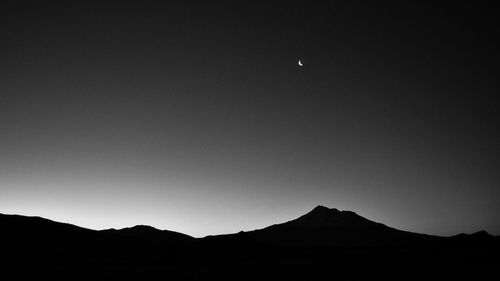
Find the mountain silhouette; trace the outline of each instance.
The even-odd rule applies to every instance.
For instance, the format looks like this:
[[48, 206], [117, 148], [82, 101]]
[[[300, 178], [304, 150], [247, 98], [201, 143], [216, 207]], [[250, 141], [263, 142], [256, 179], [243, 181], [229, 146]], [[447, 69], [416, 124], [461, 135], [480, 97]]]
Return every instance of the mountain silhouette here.
[[189, 242], [195, 238], [188, 235], [173, 231], [165, 230], [160, 230], [156, 228], [150, 226], [144, 225], [137, 225], [132, 227], [124, 228], [116, 230], [117, 229], [112, 229], [102, 230], [101, 233], [111, 234], [117, 236], [129, 238], [133, 238], [138, 240], [153, 241], [161, 242], [164, 244], [169, 244], [176, 245], [183, 244]]
[[61, 223], [42, 218], [0, 214], [0, 239], [1, 243], [0, 264], [3, 280], [31, 280], [36, 279], [69, 280], [277, 280], [366, 280], [479, 279], [496, 277], [500, 274], [499, 265], [500, 239], [483, 231], [446, 237], [441, 237], [399, 230], [365, 218], [353, 212], [318, 206], [309, 212], [290, 221], [251, 231], [197, 238], [177, 232], [157, 229], [151, 226], [141, 225], [120, 229], [92, 230], [65, 223]]
[[376, 223], [362, 217], [351, 211], [340, 211], [334, 208], [329, 208], [319, 205], [312, 210], [308, 213], [294, 220], [284, 223], [289, 226], [306, 227], [337, 227], [360, 228], [373, 227], [377, 226], [381, 226], [383, 224]]
[[76, 226], [71, 224], [57, 222], [43, 218], [14, 215], [8, 215], [0, 214], [0, 241], [4, 242], [2, 249], [4, 255], [0, 256], [0, 262], [11, 264], [19, 263], [26, 264], [52, 263], [73, 264], [83, 264], [107, 262], [112, 259], [116, 262], [127, 263], [142, 262], [146, 261], [141, 257], [150, 256], [151, 252], [161, 251], [176, 252], [182, 246], [195, 239], [191, 236], [171, 231], [162, 231], [149, 226], [138, 226], [116, 230], [112, 229], [97, 231]]
[[251, 236], [260, 241], [270, 244], [286, 245], [315, 246], [323, 245], [328, 246], [383, 246], [409, 244], [430, 243], [441, 239], [441, 237], [414, 233], [398, 230], [387, 226], [383, 224], [371, 221], [351, 211], [342, 211], [332, 208], [332, 209], [322, 206], [317, 206], [310, 212], [296, 219], [280, 224], [273, 225], [266, 228], [249, 232]]

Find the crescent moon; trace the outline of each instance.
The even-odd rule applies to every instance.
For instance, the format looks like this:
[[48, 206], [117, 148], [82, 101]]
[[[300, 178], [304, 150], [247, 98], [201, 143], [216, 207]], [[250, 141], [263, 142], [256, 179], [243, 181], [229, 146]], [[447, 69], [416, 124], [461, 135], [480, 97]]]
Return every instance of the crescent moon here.
[[298, 64], [299, 66], [303, 66], [303, 62], [302, 64], [301, 60], [298, 60]]

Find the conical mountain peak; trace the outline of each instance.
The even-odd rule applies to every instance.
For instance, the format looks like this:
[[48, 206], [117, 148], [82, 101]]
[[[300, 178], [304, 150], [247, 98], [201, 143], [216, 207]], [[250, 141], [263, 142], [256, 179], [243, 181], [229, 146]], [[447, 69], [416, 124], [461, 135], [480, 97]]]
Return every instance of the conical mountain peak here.
[[355, 212], [349, 211], [341, 211], [335, 208], [330, 208], [323, 206], [319, 205], [306, 214], [298, 218], [287, 223], [291, 226], [310, 227], [366, 227], [371, 226], [378, 225], [378, 223], [373, 222], [356, 214]]
[[278, 224], [259, 230], [248, 233], [260, 241], [271, 244], [288, 245], [316, 246], [319, 245], [341, 246], [352, 245], [391, 245], [409, 243], [426, 238], [417, 234], [401, 231], [367, 219], [351, 211], [340, 210], [319, 205], [307, 213], [293, 220], [280, 224]]
[[330, 208], [320, 205], [318, 205], [311, 211], [308, 213], [322, 213], [335, 212], [339, 212], [339, 210], [334, 208]]

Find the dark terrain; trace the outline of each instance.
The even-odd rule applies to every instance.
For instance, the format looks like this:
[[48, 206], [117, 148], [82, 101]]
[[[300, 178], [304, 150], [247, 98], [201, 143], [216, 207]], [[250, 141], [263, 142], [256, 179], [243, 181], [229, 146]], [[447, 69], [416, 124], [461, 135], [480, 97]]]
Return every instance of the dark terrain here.
[[430, 279], [443, 280], [477, 280], [498, 278], [500, 274], [500, 237], [491, 235], [484, 231], [447, 237], [441, 237], [402, 231], [366, 219], [353, 212], [337, 210], [319, 206], [308, 213], [294, 220], [253, 231], [197, 238], [171, 231], [159, 230], [149, 226], [137, 226], [129, 228], [97, 231], [35, 217], [12, 215], [0, 215], [0, 237], [1, 241], [0, 260], [1, 280], [200, 280], [388, 280], [425, 280]]

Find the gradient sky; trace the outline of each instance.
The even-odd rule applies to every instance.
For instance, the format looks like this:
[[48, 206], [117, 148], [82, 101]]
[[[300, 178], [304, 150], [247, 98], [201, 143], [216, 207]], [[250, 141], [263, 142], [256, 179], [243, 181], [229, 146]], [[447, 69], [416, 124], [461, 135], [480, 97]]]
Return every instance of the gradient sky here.
[[[365, 217], [401, 229], [432, 234], [445, 235], [484, 230], [500, 235], [500, 127], [498, 73], [498, 10], [464, 7], [411, 5], [384, 7], [347, 4], [342, 1], [260, 2], [255, 1], [201, 2], [145, 1], [2, 1], [0, 12], [0, 213], [35, 215], [97, 229], [145, 224], [197, 236], [250, 230], [296, 218], [318, 205], [354, 211]], [[300, 58], [305, 67], [296, 65]]]

